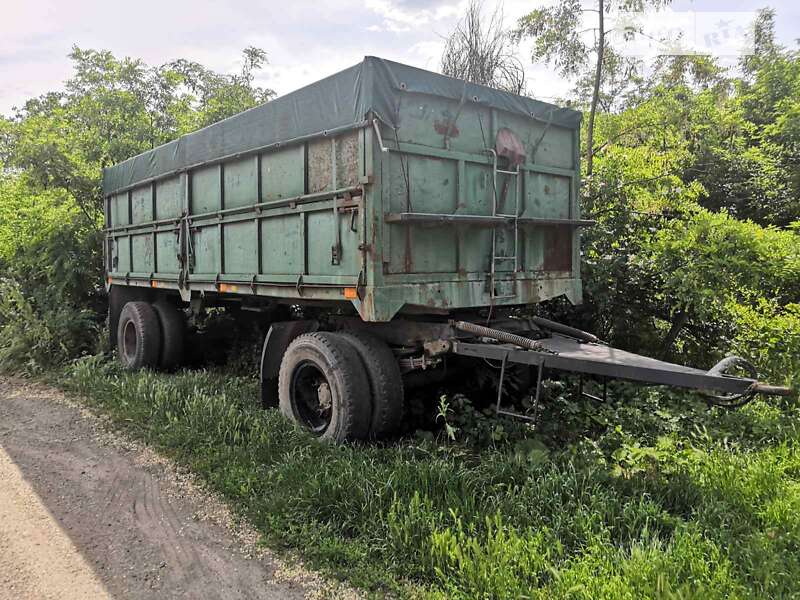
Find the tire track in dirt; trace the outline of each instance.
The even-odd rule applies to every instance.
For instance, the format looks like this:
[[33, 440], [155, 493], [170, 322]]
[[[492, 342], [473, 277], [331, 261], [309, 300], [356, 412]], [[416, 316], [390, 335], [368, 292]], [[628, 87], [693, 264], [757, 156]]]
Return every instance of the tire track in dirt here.
[[[0, 456], [5, 456], [8, 469], [16, 470], [25, 490], [21, 493], [27, 504], [40, 506], [38, 525], [61, 535], [63, 544], [49, 548], [64, 565], [59, 579], [50, 582], [61, 594], [47, 596], [48, 582], [59, 571], [47, 567], [51, 561], [23, 539], [10, 544], [1, 535], [12, 535], [0, 525], [0, 598], [71, 598], [63, 591], [92, 585], [116, 598], [222, 598], [229, 600], [252, 598], [357, 597], [351, 590], [327, 582], [299, 567], [288, 568], [269, 552], [255, 549], [257, 537], [251, 529], [244, 534], [234, 526], [229, 511], [191, 476], [149, 450], [107, 431], [97, 418], [67, 400], [56, 390], [16, 379], [0, 378]], [[0, 508], [10, 504], [9, 488], [0, 482]], [[30, 565], [27, 570], [13, 567], [14, 561]], [[18, 591], [30, 588], [31, 596], [20, 595]], [[96, 597], [94, 593], [75, 597]], [[14, 518], [2, 516], [4, 522]]]

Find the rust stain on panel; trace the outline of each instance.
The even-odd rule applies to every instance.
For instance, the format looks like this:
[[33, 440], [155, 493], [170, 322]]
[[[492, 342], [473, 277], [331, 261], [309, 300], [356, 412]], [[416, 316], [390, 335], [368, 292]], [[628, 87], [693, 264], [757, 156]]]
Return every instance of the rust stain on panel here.
[[[324, 137], [308, 142], [308, 177], [309, 193], [313, 193], [330, 190], [332, 182], [331, 137]], [[358, 182], [358, 131], [343, 134], [336, 137], [336, 160], [337, 188], [356, 186]]]
[[543, 269], [546, 271], [572, 271], [572, 232], [571, 228], [562, 226], [549, 226], [544, 229], [544, 248]]
[[359, 145], [358, 132], [354, 131], [337, 137], [336, 147], [337, 161], [337, 171], [338, 187], [342, 188], [354, 186], [358, 184], [358, 153]]
[[449, 138], [459, 137], [460, 133], [459, 129], [457, 128], [455, 124], [448, 120], [444, 121], [434, 120], [434, 127], [435, 131], [441, 135], [446, 136]]
[[331, 143], [329, 138], [321, 138], [313, 140], [308, 143], [308, 193], [315, 193], [330, 190], [332, 181], [331, 166]]

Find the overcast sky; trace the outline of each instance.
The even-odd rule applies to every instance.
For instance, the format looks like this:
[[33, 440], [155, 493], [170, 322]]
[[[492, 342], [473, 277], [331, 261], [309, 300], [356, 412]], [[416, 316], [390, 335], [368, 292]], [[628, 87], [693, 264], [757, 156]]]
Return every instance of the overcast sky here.
[[[271, 63], [259, 74], [258, 83], [283, 94], [358, 62], [364, 55], [375, 55], [437, 71], [443, 39], [463, 15], [465, 0], [337, 0], [323, 3], [310, 0], [258, 0], [227, 3], [209, 0], [140, 0], [124, 3], [105, 0], [0, 0], [0, 114], [6, 114], [29, 98], [59, 88], [72, 70], [67, 56], [72, 45], [88, 48], [112, 50], [117, 56], [139, 57], [155, 66], [177, 58], [188, 58], [222, 72], [236, 72], [241, 49], [251, 45], [265, 49]], [[754, 11], [768, 4], [777, 10], [779, 39], [792, 47], [800, 36], [800, 1], [784, 0], [726, 2], [722, 0], [675, 0], [671, 11]], [[528, 73], [532, 95], [544, 99], [565, 95], [570, 87], [547, 67], [530, 65]], [[507, 0], [502, 4], [507, 24], [512, 24], [519, 16], [548, 0]], [[495, 3], [487, 0], [484, 5], [490, 9]]]

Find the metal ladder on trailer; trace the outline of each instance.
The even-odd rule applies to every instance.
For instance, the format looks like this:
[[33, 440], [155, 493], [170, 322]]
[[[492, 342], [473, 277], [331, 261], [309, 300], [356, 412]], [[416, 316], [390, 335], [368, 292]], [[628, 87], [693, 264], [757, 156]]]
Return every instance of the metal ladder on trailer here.
[[[492, 185], [492, 216], [501, 218], [511, 221], [513, 228], [513, 253], [509, 255], [498, 255], [498, 227], [505, 227], [508, 221], [502, 224], [495, 224], [492, 229], [492, 237], [490, 267], [490, 300], [511, 298], [515, 297], [515, 291], [516, 279], [508, 281], [511, 285], [511, 292], [503, 294], [497, 292], [497, 265], [513, 261], [513, 274], [519, 270], [519, 216], [520, 200], [522, 189], [522, 173], [520, 165], [516, 164], [516, 170], [498, 169], [498, 156], [496, 150], [492, 148], [487, 148], [487, 152], [491, 154], [493, 162]], [[513, 178], [515, 188], [513, 214], [499, 212], [498, 183], [498, 173]], [[502, 197], [507, 200], [505, 192]]]

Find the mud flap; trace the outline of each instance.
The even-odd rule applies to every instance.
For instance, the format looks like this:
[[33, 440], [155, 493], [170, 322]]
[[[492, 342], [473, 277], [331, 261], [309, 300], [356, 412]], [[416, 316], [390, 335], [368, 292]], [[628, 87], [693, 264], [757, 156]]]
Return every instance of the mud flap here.
[[265, 338], [262, 350], [260, 369], [260, 391], [262, 406], [266, 408], [273, 408], [278, 406], [278, 376], [282, 359], [285, 352], [290, 343], [297, 337], [303, 334], [318, 330], [320, 324], [314, 320], [300, 320], [296, 321], [277, 322], [272, 324]]

